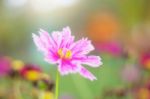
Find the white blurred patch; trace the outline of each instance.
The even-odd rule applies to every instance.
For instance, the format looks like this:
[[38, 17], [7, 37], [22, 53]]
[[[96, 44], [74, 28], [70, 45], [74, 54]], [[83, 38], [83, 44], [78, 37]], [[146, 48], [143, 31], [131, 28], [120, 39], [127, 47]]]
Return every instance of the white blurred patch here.
[[4, 4], [5, 2], [6, 6], [11, 7], [20, 7], [25, 5], [26, 4], [28, 0], [4, 0]]
[[71, 6], [76, 3], [77, 3], [78, 0], [55, 0], [55, 2], [57, 5], [58, 6], [62, 6], [67, 7]]
[[79, 0], [31, 0], [30, 2], [33, 9], [38, 12], [47, 12], [51, 10], [58, 9], [64, 7], [68, 7], [73, 5]]

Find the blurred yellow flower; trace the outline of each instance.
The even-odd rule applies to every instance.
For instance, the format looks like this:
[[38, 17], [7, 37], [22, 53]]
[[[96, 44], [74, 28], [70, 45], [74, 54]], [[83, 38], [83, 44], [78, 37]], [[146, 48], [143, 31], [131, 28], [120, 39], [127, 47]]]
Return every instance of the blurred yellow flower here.
[[54, 94], [52, 92], [48, 91], [41, 91], [40, 95], [41, 93], [40, 98], [41, 99], [54, 99]]
[[27, 71], [25, 76], [27, 77], [25, 78], [31, 81], [34, 81], [39, 79], [41, 74], [39, 71], [33, 70], [28, 70], [30, 71]]
[[12, 66], [13, 70], [16, 70], [17, 71], [22, 69], [24, 65], [25, 64], [21, 61], [19, 60], [15, 60], [12, 62]]

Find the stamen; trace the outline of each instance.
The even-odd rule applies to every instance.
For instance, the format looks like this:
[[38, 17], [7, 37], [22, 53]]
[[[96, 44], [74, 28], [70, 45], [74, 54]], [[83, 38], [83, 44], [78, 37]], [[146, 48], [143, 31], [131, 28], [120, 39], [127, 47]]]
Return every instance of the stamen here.
[[69, 50], [68, 50], [65, 55], [66, 60], [67, 59], [70, 59], [72, 56], [72, 52]]
[[61, 58], [70, 59], [72, 57], [72, 53], [71, 50], [67, 50], [65, 54], [63, 51], [63, 49], [59, 49], [58, 52], [59, 57]]
[[58, 55], [61, 57], [59, 58], [63, 58], [64, 56], [63, 49], [59, 49], [58, 51]]

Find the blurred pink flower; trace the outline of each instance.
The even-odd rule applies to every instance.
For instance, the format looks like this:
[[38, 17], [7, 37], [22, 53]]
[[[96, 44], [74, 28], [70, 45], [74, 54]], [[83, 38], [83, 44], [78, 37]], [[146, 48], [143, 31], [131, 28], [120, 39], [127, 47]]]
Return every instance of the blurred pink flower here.
[[150, 52], [146, 53], [142, 53], [142, 55], [140, 57], [140, 62], [143, 68], [148, 69], [150, 69]]
[[80, 64], [84, 64], [89, 65], [93, 67], [98, 67], [101, 65], [102, 65], [101, 59], [99, 56], [95, 56], [93, 55], [87, 56], [88, 53], [94, 49], [93, 44], [92, 46], [91, 41], [86, 38], [82, 38], [81, 40], [74, 42], [74, 36], [71, 35], [71, 31], [69, 27], [67, 27], [62, 30], [64, 31], [54, 31], [51, 36], [45, 31], [41, 29], [40, 29], [39, 33], [40, 35], [38, 36], [34, 34], [33, 35], [33, 39], [36, 45], [40, 51], [44, 52], [45, 57], [45, 61], [50, 62], [48, 63], [58, 64], [58, 69], [61, 75], [65, 75], [71, 73], [80, 73], [80, 75], [91, 80], [95, 80], [97, 78], [85, 68]]
[[62, 94], [64, 95], [60, 96], [60, 99], [74, 99], [74, 97], [70, 94]]
[[36, 81], [40, 79], [40, 76], [42, 72], [41, 68], [39, 66], [32, 64], [26, 64], [20, 71], [20, 75], [24, 78], [30, 81]]
[[11, 69], [11, 61], [9, 57], [0, 57], [0, 77], [7, 75], [8, 75]]
[[133, 65], [129, 64], [125, 66], [122, 71], [122, 79], [127, 82], [134, 82], [139, 80], [140, 76], [140, 72], [138, 68], [139, 67], [137, 67]]
[[113, 42], [115, 41], [111, 42], [98, 42], [96, 43], [95, 41], [94, 45], [96, 46], [96, 49], [101, 51], [102, 52], [108, 53], [115, 56], [121, 55], [123, 51], [122, 48], [122, 46], [117, 42]]

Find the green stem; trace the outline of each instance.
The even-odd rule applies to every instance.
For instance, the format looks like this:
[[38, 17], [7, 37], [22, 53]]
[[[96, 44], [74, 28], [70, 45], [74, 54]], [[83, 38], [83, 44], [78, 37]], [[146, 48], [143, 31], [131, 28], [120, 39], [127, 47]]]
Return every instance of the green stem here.
[[58, 99], [59, 91], [59, 77], [60, 79], [59, 71], [57, 69], [56, 78], [56, 82], [55, 95], [55, 99]]

